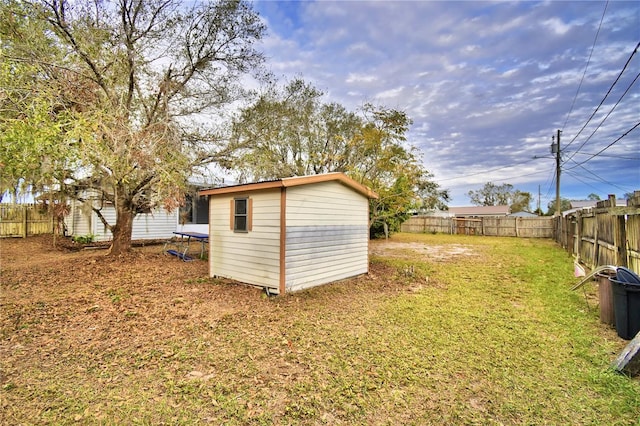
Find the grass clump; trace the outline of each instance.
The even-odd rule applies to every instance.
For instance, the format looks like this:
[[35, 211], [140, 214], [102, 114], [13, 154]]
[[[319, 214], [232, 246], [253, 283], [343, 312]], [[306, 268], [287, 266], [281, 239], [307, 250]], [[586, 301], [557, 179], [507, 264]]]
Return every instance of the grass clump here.
[[[69, 281], [79, 273], [89, 273], [93, 281], [114, 282], [100, 292], [82, 282], [54, 287], [13, 276], [18, 288], [3, 287], [2, 348], [2, 423], [105, 424], [226, 424], [231, 425], [316, 424], [637, 424], [640, 413], [640, 381], [612, 373], [607, 366], [626, 343], [598, 321], [596, 309], [588, 305], [581, 293], [569, 290], [575, 282], [571, 259], [551, 241], [508, 238], [399, 234], [387, 242], [372, 242], [371, 271], [369, 275], [277, 298], [263, 298], [258, 290], [221, 281], [214, 286], [198, 263], [179, 265], [196, 271], [187, 275], [160, 257], [144, 257], [148, 280], [141, 274], [131, 280], [131, 268], [124, 264], [122, 273], [110, 267], [102, 276], [90, 262], [87, 271], [72, 270]], [[16, 319], [34, 325], [27, 328], [16, 326]], [[40, 294], [33, 289], [40, 284], [46, 291]], [[46, 308], [34, 308], [36, 301]]]

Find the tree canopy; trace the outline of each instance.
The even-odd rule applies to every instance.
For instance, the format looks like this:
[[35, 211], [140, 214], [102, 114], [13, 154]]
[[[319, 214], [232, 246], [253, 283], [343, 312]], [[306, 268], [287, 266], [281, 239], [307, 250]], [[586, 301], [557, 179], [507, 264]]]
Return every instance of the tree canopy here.
[[[323, 93], [299, 78], [283, 86], [272, 84], [234, 118], [230, 141], [215, 124], [225, 122], [219, 118], [248, 93], [239, 82], [247, 72], [261, 78], [264, 58], [254, 44], [264, 36], [265, 26], [250, 5], [242, 0], [184, 3], [178, 0], [119, 0], [115, 2], [44, 0], [29, 2], [0, 0], [0, 55], [3, 61], [0, 70], [0, 143], [1, 191], [10, 190], [14, 195], [27, 187], [65, 199], [74, 197], [88, 203], [113, 235], [112, 255], [130, 249], [133, 218], [160, 205], [170, 210], [180, 205], [189, 178], [199, 167], [214, 164], [235, 173], [243, 181], [341, 171], [376, 191], [381, 197], [371, 203], [371, 229], [396, 229], [411, 209], [445, 207], [450, 195], [433, 182], [417, 150], [405, 138], [412, 120], [402, 111], [367, 104], [357, 111], [349, 111], [340, 104], [323, 102]], [[115, 207], [116, 221], [110, 224], [102, 213], [103, 206]]]
[[[121, 0], [114, 2], [51, 0], [30, 3], [2, 0], [1, 48], [2, 62], [0, 77], [4, 93], [0, 101], [3, 110], [0, 130], [2, 146], [2, 190], [43, 183], [70, 196], [94, 198], [93, 208], [114, 236], [111, 252], [117, 254], [130, 248], [132, 224], [135, 215], [160, 205], [170, 209], [179, 205], [188, 178], [194, 167], [211, 162], [224, 162], [230, 153], [214, 127], [205, 125], [202, 114], [215, 114], [244, 94], [238, 80], [245, 73], [259, 70], [264, 58], [253, 45], [263, 36], [265, 29], [256, 12], [244, 1], [226, 0], [186, 4], [177, 0]], [[108, 204], [116, 208], [116, 223], [108, 223], [101, 214], [101, 207]]]
[[[570, 200], [565, 198], [561, 198], [560, 201], [560, 206], [561, 212], [572, 209], [571, 208], [571, 202]], [[547, 215], [552, 216], [556, 213], [556, 203], [555, 199], [548, 203], [547, 208], [548, 208]]]
[[238, 170], [240, 180], [272, 179], [330, 172], [343, 172], [377, 192], [380, 198], [371, 202], [371, 227], [375, 233], [383, 229], [397, 229], [408, 213], [420, 205], [443, 206], [449, 199], [449, 193], [430, 180], [432, 176], [424, 167], [416, 148], [407, 143], [405, 136], [412, 121], [404, 112], [366, 104], [359, 112], [351, 112], [340, 104], [322, 102], [323, 93], [302, 79], [295, 79], [283, 87], [272, 85], [251, 105], [243, 109], [234, 122], [233, 131], [233, 149], [241, 153], [229, 167]]
[[488, 206], [509, 205], [512, 213], [523, 211], [530, 212], [531, 194], [528, 192], [523, 192], [516, 189], [510, 184], [497, 185], [491, 182], [487, 182], [480, 190], [472, 190], [467, 193], [470, 199], [472, 204], [480, 206]]

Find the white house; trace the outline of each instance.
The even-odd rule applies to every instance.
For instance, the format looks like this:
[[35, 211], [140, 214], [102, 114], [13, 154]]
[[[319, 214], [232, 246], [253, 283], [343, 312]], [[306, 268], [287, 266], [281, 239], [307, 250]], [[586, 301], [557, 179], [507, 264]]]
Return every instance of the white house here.
[[271, 181], [224, 187], [200, 191], [200, 195], [209, 196], [209, 248], [210, 275], [229, 278], [241, 282], [264, 287], [268, 293], [279, 294], [300, 290], [362, 274], [368, 273], [369, 198], [377, 198], [377, 194], [341, 173], [286, 178]]
[[[169, 239], [174, 236], [173, 231], [195, 232], [207, 234], [209, 228], [208, 201], [207, 197], [187, 195], [185, 205], [170, 212], [162, 208], [153, 209], [150, 213], [137, 214], [133, 222], [132, 239], [137, 240]], [[100, 206], [101, 201], [96, 197], [85, 195], [85, 202], [74, 199], [69, 200], [69, 214], [65, 218], [66, 234], [72, 236], [85, 236], [92, 235], [94, 241], [107, 241], [113, 239], [112, 234], [92, 209], [92, 205], [96, 207]], [[103, 203], [100, 212], [109, 224], [114, 225], [116, 217], [115, 207], [109, 203]]]
[[[93, 201], [82, 202], [77, 200], [70, 200], [70, 214], [64, 219], [68, 236], [93, 236], [93, 241], [105, 241], [112, 240], [112, 233], [104, 224], [93, 210], [86, 204]], [[138, 214], [133, 221], [132, 240], [139, 240], [167, 239], [173, 237], [173, 232], [178, 229], [178, 218], [179, 214], [177, 210], [169, 212], [161, 208], [146, 214]], [[116, 212], [113, 205], [105, 205], [100, 212], [109, 224], [115, 224]]]

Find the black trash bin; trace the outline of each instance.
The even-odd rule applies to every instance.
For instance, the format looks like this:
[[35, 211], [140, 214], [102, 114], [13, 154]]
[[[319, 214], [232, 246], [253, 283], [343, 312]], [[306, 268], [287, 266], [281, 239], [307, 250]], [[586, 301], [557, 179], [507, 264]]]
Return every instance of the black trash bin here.
[[615, 321], [616, 329], [618, 336], [626, 340], [632, 340], [640, 330], [640, 277], [628, 269], [619, 266], [615, 276], [610, 277], [612, 287]]

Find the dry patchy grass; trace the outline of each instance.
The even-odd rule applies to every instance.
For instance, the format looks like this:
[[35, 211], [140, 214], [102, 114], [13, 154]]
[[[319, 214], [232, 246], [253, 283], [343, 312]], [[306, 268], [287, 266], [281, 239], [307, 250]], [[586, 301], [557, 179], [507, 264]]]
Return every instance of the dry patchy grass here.
[[206, 261], [185, 263], [159, 254], [159, 247], [140, 248], [125, 258], [107, 259], [102, 252], [69, 252], [52, 250], [47, 239], [2, 240], [2, 274], [0, 330], [0, 424], [125, 424], [442, 424], [634, 424], [640, 416], [640, 383], [608, 371], [607, 365], [624, 344], [612, 330], [599, 324], [594, 307], [588, 307], [580, 293], [571, 292], [571, 261], [550, 241], [402, 234], [387, 242], [373, 241], [370, 275], [283, 297], [269, 298], [255, 288], [208, 278]]

